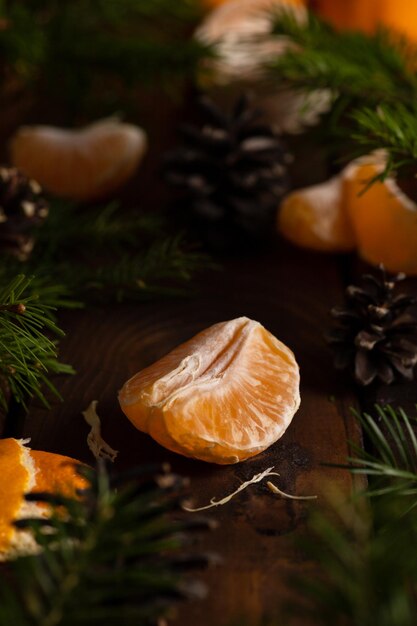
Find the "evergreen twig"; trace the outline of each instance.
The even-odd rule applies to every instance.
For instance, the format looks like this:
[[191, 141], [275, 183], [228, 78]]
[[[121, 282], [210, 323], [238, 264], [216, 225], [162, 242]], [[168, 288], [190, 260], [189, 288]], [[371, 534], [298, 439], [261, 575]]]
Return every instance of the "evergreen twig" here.
[[200, 15], [201, 7], [191, 0], [88, 0], [51, 0], [22, 2], [18, 0], [0, 1], [0, 17], [2, 24], [0, 35], [0, 73], [3, 77], [4, 97], [10, 96], [11, 85], [23, 94], [30, 93], [33, 99], [42, 102], [43, 93], [48, 93], [48, 104], [53, 102], [69, 113], [69, 120], [83, 112], [94, 111], [95, 117], [113, 112], [122, 106], [125, 111], [131, 89], [145, 84], [174, 85], [183, 77], [191, 76], [200, 59], [210, 54], [209, 49], [187, 35]]
[[71, 366], [58, 362], [57, 342], [48, 337], [50, 333], [60, 337], [65, 334], [54, 322], [55, 303], [61, 300], [64, 292], [58, 287], [49, 287], [43, 292], [44, 300], [41, 296], [43, 291], [36, 293], [31, 292], [32, 278], [28, 278], [23, 275], [18, 275], [7, 284], [0, 285], [0, 404], [7, 409], [8, 391], [15, 400], [25, 406], [29, 398], [36, 396], [47, 406], [49, 405], [42, 388], [45, 384], [53, 394], [60, 397], [58, 392], [49, 379], [49, 375], [53, 373], [69, 374], [74, 372]]
[[207, 564], [207, 557], [188, 556], [178, 552], [184, 543], [182, 536], [190, 531], [209, 527], [209, 521], [201, 518], [199, 524], [171, 517], [179, 508], [179, 500], [183, 482], [180, 478], [157, 467], [139, 468], [126, 479], [122, 476], [111, 478], [104, 465], [98, 464], [97, 472], [84, 466], [78, 468], [79, 473], [86, 478], [88, 484], [78, 500], [65, 498], [57, 494], [31, 494], [28, 499], [53, 506], [55, 512], [49, 520], [28, 519], [17, 521], [17, 528], [31, 529], [43, 551], [35, 556], [20, 557], [12, 563], [9, 584], [3, 582], [0, 589], [0, 626], [77, 626], [99, 624], [103, 626], [143, 626], [155, 623], [175, 600], [202, 596], [204, 589], [197, 581], [180, 577], [180, 571], [196, 563]]
[[416, 172], [417, 166], [417, 71], [417, 50], [410, 42], [387, 30], [382, 29], [372, 36], [361, 32], [349, 31], [339, 32], [311, 13], [305, 21], [297, 20], [292, 15], [284, 13], [275, 19], [273, 29], [274, 35], [287, 37], [296, 45], [290, 45], [285, 52], [268, 63], [267, 72], [269, 79], [304, 92], [327, 88], [333, 96], [331, 109], [323, 118], [321, 138], [325, 136], [340, 147], [345, 155], [357, 156], [373, 150], [385, 149], [387, 157], [386, 169], [374, 179], [382, 179], [391, 173], [407, 176]]
[[368, 153], [377, 150], [383, 150], [388, 157], [383, 171], [374, 178], [381, 180], [391, 174], [399, 174], [404, 177], [415, 176], [417, 161], [417, 105], [413, 102], [407, 107], [401, 104], [382, 104], [374, 109], [365, 107], [358, 109], [351, 114], [357, 128], [352, 132], [352, 138], [358, 146], [358, 154]]
[[302, 594], [303, 602], [287, 607], [292, 615], [307, 614], [314, 624], [328, 626], [414, 626], [417, 607], [417, 563], [412, 549], [417, 539], [417, 438], [415, 431], [417, 422], [401, 410], [395, 410], [389, 406], [383, 408], [376, 406], [377, 417], [355, 413], [363, 429], [371, 452], [367, 452], [356, 446], [347, 466], [353, 473], [366, 475], [370, 482], [366, 490], [357, 494], [347, 502], [336, 499], [329, 515], [317, 511], [311, 518], [308, 531], [302, 542], [303, 553], [321, 568], [319, 572], [295, 577], [292, 583], [298, 594]]
[[376, 105], [382, 102], [403, 103], [407, 106], [417, 90], [417, 77], [411, 69], [417, 58], [417, 52], [413, 51], [409, 43], [383, 29], [371, 36], [361, 32], [351, 31], [337, 31], [324, 21], [310, 13], [306, 21], [297, 20], [293, 15], [283, 12], [274, 22], [273, 31], [275, 35], [288, 37], [295, 45], [289, 46], [285, 53], [279, 55], [268, 66], [271, 78], [289, 83], [293, 87], [305, 90], [324, 88], [332, 90], [336, 101], [341, 97], [347, 104], [358, 104]]
[[159, 216], [135, 213], [123, 214], [116, 203], [102, 207], [90, 208], [87, 213], [69, 204], [56, 202], [51, 208], [50, 217], [38, 230], [36, 246], [29, 261], [23, 263], [10, 259], [4, 262], [0, 270], [0, 275], [10, 276], [23, 268], [25, 272], [44, 277], [51, 284], [57, 283], [65, 285], [69, 293], [81, 300], [121, 301], [126, 300], [144, 300], [161, 295], [181, 295], [187, 292], [185, 285], [197, 270], [213, 266], [207, 256], [187, 246], [181, 234], [169, 235], [164, 220]]

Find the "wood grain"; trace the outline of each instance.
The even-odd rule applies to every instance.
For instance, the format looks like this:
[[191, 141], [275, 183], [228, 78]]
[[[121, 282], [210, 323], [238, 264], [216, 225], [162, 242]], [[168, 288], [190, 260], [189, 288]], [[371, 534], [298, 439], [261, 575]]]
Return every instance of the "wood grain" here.
[[[351, 393], [334, 371], [322, 336], [328, 325], [328, 309], [343, 296], [340, 264], [323, 256], [303, 253], [277, 243], [276, 251], [257, 258], [225, 260], [224, 270], [201, 277], [199, 294], [196, 298], [90, 309], [64, 314], [61, 321], [69, 334], [62, 343], [61, 356], [75, 366], [78, 375], [57, 381], [66, 402], [46, 411], [34, 404], [20, 434], [32, 438], [32, 447], [65, 454], [92, 462], [86, 443], [88, 429], [80, 414], [93, 399], [98, 399], [105, 439], [120, 452], [115, 466], [122, 468], [150, 461], [168, 460], [175, 470], [191, 477], [190, 494], [196, 505], [206, 504], [212, 496], [224, 496], [256, 473], [273, 465], [280, 474], [278, 486], [285, 491], [298, 494], [318, 494], [317, 505], [282, 500], [270, 493], [264, 485], [253, 486], [225, 507], [214, 509], [212, 516], [220, 522], [218, 530], [197, 540], [197, 549], [213, 550], [222, 556], [223, 564], [201, 576], [207, 581], [211, 593], [206, 601], [183, 605], [176, 623], [204, 626], [227, 626], [242, 618], [254, 626], [278, 611], [280, 603], [287, 596], [286, 577], [293, 570], [311, 571], [311, 565], [302, 562], [293, 542], [310, 506], [319, 506], [330, 485], [349, 492], [353, 486], [348, 472], [324, 467], [322, 462], [343, 463], [348, 455], [348, 440], [360, 438], [348, 409], [354, 401]], [[235, 466], [220, 467], [184, 458], [169, 452], [135, 429], [123, 415], [117, 403], [117, 391], [128, 377], [153, 362], [181, 342], [213, 323], [243, 315], [257, 319], [294, 351], [301, 368], [301, 407], [283, 438], [260, 456]]]

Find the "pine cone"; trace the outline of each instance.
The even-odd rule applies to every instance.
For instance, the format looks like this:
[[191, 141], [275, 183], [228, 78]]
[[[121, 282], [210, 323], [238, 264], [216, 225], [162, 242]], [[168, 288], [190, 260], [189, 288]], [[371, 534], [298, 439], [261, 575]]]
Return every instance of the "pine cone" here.
[[336, 327], [329, 334], [327, 338], [335, 353], [335, 368], [343, 370], [349, 370], [360, 385], [366, 386], [377, 380], [388, 385], [399, 379], [412, 380], [417, 359], [417, 319], [406, 311], [416, 303], [416, 298], [403, 294], [394, 295], [396, 283], [404, 278], [403, 273], [388, 279], [381, 268], [381, 276], [363, 275], [361, 286], [349, 286], [346, 291], [346, 303], [344, 307], [336, 307], [331, 310], [331, 315], [336, 321]]
[[276, 131], [270, 126], [255, 123], [261, 113], [251, 108], [247, 96], [243, 96], [238, 101], [231, 115], [225, 115], [206, 96], [200, 100], [200, 107], [206, 120], [201, 128], [189, 125], [182, 127], [184, 145], [168, 155], [165, 160], [165, 176], [168, 182], [185, 190], [187, 208], [206, 240], [217, 247], [222, 247], [251, 240], [261, 240], [272, 231], [279, 201], [288, 188], [286, 164], [290, 159]]
[[40, 185], [35, 181], [28, 178], [21, 172], [15, 168], [8, 168], [2, 167], [0, 171], [0, 252], [5, 252], [14, 255], [20, 260], [26, 260], [31, 253], [34, 243], [34, 229], [48, 216], [48, 205], [43, 197]]

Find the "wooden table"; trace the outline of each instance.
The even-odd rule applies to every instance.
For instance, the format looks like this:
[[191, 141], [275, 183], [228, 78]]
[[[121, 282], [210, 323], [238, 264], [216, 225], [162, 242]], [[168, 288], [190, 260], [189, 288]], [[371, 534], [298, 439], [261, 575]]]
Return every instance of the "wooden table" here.
[[[176, 623], [200, 626], [232, 626], [242, 618], [252, 626], [259, 626], [265, 618], [278, 614], [280, 602], [288, 596], [285, 580], [291, 571], [311, 571], [312, 565], [304, 562], [294, 546], [294, 538], [300, 530], [310, 507], [320, 506], [330, 484], [348, 492], [353, 488], [349, 472], [325, 467], [322, 463], [344, 463], [348, 454], [348, 440], [360, 441], [360, 434], [349, 409], [358, 403], [348, 383], [332, 369], [332, 356], [324, 342], [323, 335], [330, 323], [329, 308], [342, 300], [345, 283], [349, 280], [350, 259], [309, 254], [277, 241], [275, 249], [258, 257], [227, 259], [222, 270], [201, 275], [196, 284], [200, 291], [196, 297], [98, 308], [61, 314], [61, 323], [68, 333], [61, 347], [61, 359], [74, 365], [78, 375], [59, 379], [58, 386], [65, 400], [48, 411], [33, 404], [25, 423], [14, 422], [7, 425], [7, 435], [31, 437], [31, 447], [65, 454], [91, 463], [92, 458], [86, 444], [88, 428], [80, 413], [94, 399], [99, 400], [99, 412], [102, 418], [104, 438], [120, 452], [115, 466], [123, 468], [150, 461], [168, 460], [175, 470], [191, 477], [190, 494], [197, 506], [206, 504], [212, 496], [225, 496], [243, 481], [272, 465], [280, 473], [279, 486], [285, 491], [297, 494], [318, 494], [316, 503], [283, 500], [269, 492], [265, 485], [252, 486], [227, 505], [213, 510], [212, 515], [219, 523], [219, 529], [198, 538], [198, 549], [214, 551], [221, 555], [224, 563], [200, 575], [210, 588], [207, 600], [182, 605]], [[222, 467], [186, 459], [165, 450], [147, 436], [137, 431], [123, 415], [117, 403], [117, 391], [128, 377], [158, 359], [175, 346], [210, 324], [242, 315], [258, 320], [294, 351], [301, 368], [301, 407], [283, 438], [261, 455], [238, 465]]]

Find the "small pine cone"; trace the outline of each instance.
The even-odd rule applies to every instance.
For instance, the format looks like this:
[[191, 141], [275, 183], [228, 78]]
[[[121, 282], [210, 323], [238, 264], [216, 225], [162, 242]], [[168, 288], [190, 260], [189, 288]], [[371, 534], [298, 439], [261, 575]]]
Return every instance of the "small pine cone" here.
[[25, 260], [29, 257], [34, 245], [34, 231], [48, 215], [48, 205], [42, 194], [42, 189], [37, 182], [28, 178], [21, 172], [15, 168], [8, 168], [2, 167], [0, 171], [0, 253], [11, 254], [21, 260]]
[[410, 314], [409, 308], [417, 303], [414, 297], [403, 294], [395, 294], [396, 284], [405, 277], [403, 273], [391, 278], [387, 277], [382, 268], [380, 276], [363, 275], [361, 286], [349, 286], [346, 291], [346, 306], [333, 308], [330, 313], [335, 320], [335, 328], [328, 334], [327, 339], [335, 353], [335, 368], [343, 370], [348, 370], [359, 385], [366, 386], [377, 380], [388, 385], [399, 379], [412, 380], [414, 375], [414, 368], [417, 362], [417, 321], [415, 316]]
[[166, 156], [164, 171], [165, 177], [168, 182], [184, 191], [186, 211], [207, 242], [218, 248], [225, 248], [236, 243], [261, 240], [273, 233], [277, 209], [280, 200], [288, 189], [287, 162], [292, 159], [285, 149], [277, 131], [271, 126], [258, 123], [260, 112], [252, 108], [248, 97], [244, 96], [239, 99], [230, 115], [225, 114], [206, 97], [200, 98], [200, 108], [204, 117], [203, 123], [200, 127], [188, 125], [182, 128], [183, 145]]

